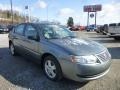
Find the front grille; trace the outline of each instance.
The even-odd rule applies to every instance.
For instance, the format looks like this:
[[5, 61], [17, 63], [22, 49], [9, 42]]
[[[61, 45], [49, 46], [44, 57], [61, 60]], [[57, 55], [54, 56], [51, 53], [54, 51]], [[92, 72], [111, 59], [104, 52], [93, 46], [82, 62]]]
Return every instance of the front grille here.
[[111, 56], [107, 50], [101, 53], [96, 55], [99, 60], [105, 62], [111, 59]]

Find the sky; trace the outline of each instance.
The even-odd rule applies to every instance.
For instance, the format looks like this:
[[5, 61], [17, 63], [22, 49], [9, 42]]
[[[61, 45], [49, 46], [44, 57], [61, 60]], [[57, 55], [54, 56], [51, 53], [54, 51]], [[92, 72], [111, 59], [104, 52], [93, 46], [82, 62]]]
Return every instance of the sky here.
[[[112, 23], [116, 23], [120, 22], [120, 0], [12, 0], [13, 2], [13, 9], [20, 12], [22, 14], [24, 14], [28, 12], [25, 10], [25, 6], [27, 5], [29, 6], [30, 16], [36, 17], [40, 19], [40, 21], [47, 21], [45, 20], [54, 21], [58, 21], [62, 24], [66, 24], [67, 22], [68, 17], [73, 17], [74, 21], [75, 24], [86, 25], [87, 23], [87, 13], [85, 12], [83, 12], [83, 6], [86, 5], [92, 5], [101, 4], [102, 6], [102, 11], [98, 12], [97, 13], [97, 24], [99, 25]], [[5, 10], [10, 10], [10, 0], [1, 0], [0, 3], [0, 9]], [[94, 24], [94, 18], [90, 18], [90, 24]]]

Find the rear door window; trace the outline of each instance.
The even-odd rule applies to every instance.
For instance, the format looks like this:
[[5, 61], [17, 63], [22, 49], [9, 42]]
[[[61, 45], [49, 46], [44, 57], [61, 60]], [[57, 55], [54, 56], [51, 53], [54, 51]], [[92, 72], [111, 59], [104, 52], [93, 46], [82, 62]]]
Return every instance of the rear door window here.
[[24, 31], [24, 29], [25, 25], [21, 24], [22, 25], [18, 25], [15, 29], [15, 33], [21, 35], [23, 35]]
[[37, 34], [38, 34], [36, 29], [31, 25], [27, 25], [26, 27], [25, 34], [25, 38], [26, 36], [29, 40], [32, 36], [33, 41], [35, 39], [37, 39]]

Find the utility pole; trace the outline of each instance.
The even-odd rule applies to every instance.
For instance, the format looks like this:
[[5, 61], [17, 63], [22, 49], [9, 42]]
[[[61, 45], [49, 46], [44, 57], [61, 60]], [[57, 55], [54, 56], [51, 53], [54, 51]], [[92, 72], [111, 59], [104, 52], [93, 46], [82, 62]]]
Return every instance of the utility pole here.
[[25, 5], [26, 15], [27, 22], [30, 22], [31, 20], [30, 9], [28, 5], [26, 7]]
[[11, 22], [13, 25], [13, 5], [12, 0], [10, 0], [11, 10]]
[[48, 20], [48, 16], [49, 10], [48, 12], [49, 7], [47, 6], [46, 10], [47, 8], [47, 13], [46, 11], [47, 15], [47, 22]]
[[96, 23], [97, 11], [95, 13], [95, 28], [97, 24]]
[[88, 11], [87, 20], [87, 28], [89, 25], [89, 13]]

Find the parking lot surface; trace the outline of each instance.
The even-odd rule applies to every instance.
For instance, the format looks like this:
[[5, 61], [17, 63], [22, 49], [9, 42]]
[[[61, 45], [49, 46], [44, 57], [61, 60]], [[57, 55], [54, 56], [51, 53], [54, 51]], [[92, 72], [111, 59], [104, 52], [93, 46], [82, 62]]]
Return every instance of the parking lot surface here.
[[111, 68], [108, 74], [102, 78], [101, 78], [97, 80], [91, 81], [87, 83], [82, 83], [76, 82], [66, 79], [65, 78], [58, 82], [54, 82], [47, 79], [42, 71], [41, 67], [37, 64], [32, 62], [31, 61], [20, 56], [13, 57], [10, 53], [8, 47], [8, 34], [0, 34], [0, 90], [120, 90], [120, 41], [117, 41], [112, 38], [110, 38], [107, 36], [95, 33], [96, 32], [77, 32], [78, 37], [81, 38], [88, 38], [92, 40], [96, 41], [102, 44], [106, 47], [107, 47], [110, 52], [112, 56], [112, 63]]

